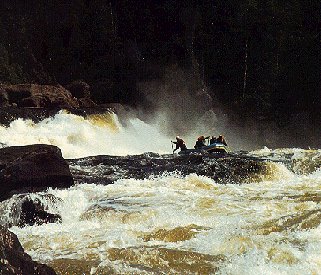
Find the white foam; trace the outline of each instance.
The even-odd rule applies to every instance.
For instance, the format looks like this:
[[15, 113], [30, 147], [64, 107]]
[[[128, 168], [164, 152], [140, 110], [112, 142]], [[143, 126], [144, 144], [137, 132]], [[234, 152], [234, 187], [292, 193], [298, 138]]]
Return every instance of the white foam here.
[[[320, 209], [318, 198], [321, 186], [321, 170], [317, 169], [310, 173], [300, 174], [290, 171], [289, 167], [279, 162], [271, 166], [271, 177], [264, 178], [259, 181], [241, 185], [231, 184], [219, 184], [210, 178], [194, 175], [182, 176], [177, 173], [167, 174], [142, 180], [126, 179], [119, 180], [113, 185], [80, 184], [65, 190], [50, 189], [46, 192], [58, 198], [55, 203], [36, 194], [52, 213], [59, 213], [62, 218], [62, 224], [46, 224], [39, 226], [14, 227], [10, 229], [17, 234], [27, 252], [36, 260], [45, 262], [53, 259], [64, 258], [85, 260], [89, 257], [96, 257], [102, 266], [108, 262], [108, 248], [149, 247], [155, 246], [214, 255], [223, 255], [228, 259], [219, 264], [219, 274], [320, 274], [321, 262], [319, 254], [321, 246], [321, 226], [317, 224], [301, 230], [299, 219], [307, 213], [317, 213]], [[0, 127], [0, 141], [9, 145], [21, 145], [37, 143], [53, 144], [60, 147], [65, 157], [77, 157], [102, 154], [120, 155], [135, 154], [151, 151], [160, 153], [170, 151], [169, 139], [162, 134], [157, 125], [149, 125], [137, 119], [131, 119], [126, 127], [120, 125], [116, 116], [98, 121], [60, 112], [55, 117], [47, 119], [37, 124], [19, 119], [15, 121], [8, 127]], [[283, 159], [317, 163], [321, 150], [285, 149], [272, 150], [266, 148], [251, 153], [256, 156], [277, 160]], [[157, 239], [144, 240], [143, 236], [162, 230], [168, 230], [196, 225], [198, 229], [194, 237], [176, 241]], [[117, 270], [129, 273], [132, 269], [122, 262], [115, 262]], [[1, 210], [7, 222], [10, 218], [11, 201]], [[282, 222], [293, 219], [294, 225], [285, 223], [282, 229]], [[104, 169], [103, 165], [94, 169]]]
[[[62, 200], [55, 206], [62, 217], [62, 224], [51, 224], [21, 228], [13, 227], [27, 251], [34, 259], [44, 261], [57, 258], [85, 259], [87, 255], [95, 255], [103, 263], [108, 261], [108, 248], [148, 247], [156, 246], [187, 251], [192, 251], [212, 255], [225, 255], [228, 260], [220, 263], [219, 274], [299, 274], [305, 271], [313, 273], [320, 269], [321, 263], [319, 252], [321, 245], [320, 236], [321, 226], [305, 231], [295, 226], [277, 230], [281, 222], [275, 222], [281, 218], [289, 219], [319, 209], [319, 204], [305, 196], [309, 193], [314, 194], [320, 190], [320, 177], [317, 184], [310, 184], [320, 176], [319, 171], [312, 175], [306, 176], [293, 175], [290, 181], [284, 179], [240, 185], [227, 184], [221, 185], [208, 178], [193, 174], [183, 177], [176, 174], [170, 174], [143, 180], [125, 179], [117, 181], [114, 185], [95, 185], [81, 184], [65, 190], [51, 190], [47, 192]], [[170, 230], [179, 227], [187, 227], [195, 224], [200, 229], [195, 229], [198, 233], [192, 238], [175, 242], [158, 239], [143, 240], [142, 235], [154, 233], [159, 229]], [[267, 234], [260, 233], [265, 228], [272, 231]], [[119, 270], [127, 268], [119, 262]], [[274, 220], [274, 224], [267, 225]]]
[[102, 120], [97, 122], [97, 120], [90, 117], [86, 119], [82, 117], [61, 111], [53, 117], [45, 119], [37, 124], [29, 120], [18, 119], [12, 122], [9, 127], [0, 126], [0, 142], [10, 146], [25, 145], [41, 143], [55, 145], [61, 148], [64, 158], [76, 158], [94, 155], [117, 155], [140, 154], [144, 152], [169, 153], [171, 150], [170, 139], [161, 132], [156, 124], [150, 125], [136, 118], [130, 119], [125, 127], [120, 124], [115, 114], [110, 114], [108, 119], [100, 118]]

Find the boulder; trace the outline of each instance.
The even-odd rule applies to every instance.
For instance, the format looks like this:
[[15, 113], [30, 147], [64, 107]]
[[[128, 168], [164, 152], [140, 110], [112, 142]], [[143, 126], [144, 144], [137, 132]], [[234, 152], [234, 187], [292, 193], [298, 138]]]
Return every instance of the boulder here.
[[71, 93], [60, 85], [53, 86], [53, 85], [24, 84], [19, 85], [0, 85], [0, 98], [3, 98], [0, 101], [0, 106], [3, 107], [10, 105], [20, 107], [36, 107], [55, 108], [59, 107], [64, 108], [76, 108], [80, 106], [76, 98], [73, 97]]
[[14, 194], [20, 193], [41, 191], [49, 187], [58, 188], [63, 188], [70, 187], [73, 183], [73, 178], [69, 169], [68, 163], [63, 158], [60, 149], [56, 146], [40, 144], [35, 145], [7, 147], [0, 149], [0, 201], [8, 198]]
[[91, 93], [90, 92], [90, 87], [86, 82], [79, 80], [78, 80], [71, 83], [66, 86], [66, 89], [70, 91], [70, 92], [74, 97], [78, 99], [83, 98], [90, 98]]
[[79, 105], [79, 107], [84, 108], [89, 108], [96, 107], [97, 105], [94, 101], [89, 98], [80, 98], [78, 99]]
[[29, 255], [24, 252], [24, 250], [15, 234], [9, 231], [4, 229], [0, 229], [0, 274], [9, 275], [19, 274], [24, 275], [24, 274], [33, 275], [55, 275], [56, 273], [52, 268], [40, 263], [33, 261]]
[[7, 92], [0, 89], [0, 106], [5, 107], [6, 107], [10, 106], [8, 93]]
[[0, 203], [0, 225], [4, 228], [10, 228], [15, 226], [23, 227], [27, 225], [33, 226], [34, 224], [39, 225], [46, 223], [60, 223], [62, 220], [60, 214], [50, 213], [55, 210], [50, 209], [49, 205], [55, 205], [61, 202], [61, 199], [54, 196], [55, 195], [44, 193], [35, 193], [31, 194], [19, 194], [12, 197]]
[[28, 197], [26, 197], [26, 199], [22, 202], [21, 207], [20, 219], [19, 220], [18, 226], [22, 227], [26, 225], [33, 225], [35, 224], [40, 225], [46, 223], [54, 223], [61, 222], [61, 216], [57, 214], [53, 214], [48, 212], [45, 208], [44, 206], [38, 198], [34, 199], [32, 199]]

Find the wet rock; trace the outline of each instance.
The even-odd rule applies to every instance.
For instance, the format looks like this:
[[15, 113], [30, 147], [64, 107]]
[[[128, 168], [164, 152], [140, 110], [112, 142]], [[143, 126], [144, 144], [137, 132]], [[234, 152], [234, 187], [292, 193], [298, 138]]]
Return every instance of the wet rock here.
[[[55, 115], [60, 109], [61, 108], [53, 109], [55, 108], [50, 109], [46, 108], [30, 108], [8, 107], [1, 107], [0, 110], [0, 124], [7, 126], [9, 126], [11, 122], [19, 118], [24, 119], [29, 119], [36, 123], [44, 119]], [[0, 96], [1, 98], [1, 93]]]
[[75, 108], [79, 107], [78, 101], [72, 95], [68, 90], [59, 85], [54, 86], [52, 85], [25, 84], [24, 84], [18, 85], [0, 85], [0, 97], [2, 98], [0, 107], [4, 107], [9, 105], [13, 106], [24, 107], [43, 107], [47, 108], [68, 107]]
[[8, 199], [0, 203], [0, 225], [4, 228], [9, 228], [15, 226], [22, 227], [26, 225], [33, 225], [35, 224], [40, 225], [44, 223], [61, 223], [61, 216], [57, 214], [53, 214], [48, 205], [55, 205], [62, 201], [58, 198], [51, 194], [41, 193], [36, 194], [21, 194], [15, 195]]
[[[87, 117], [88, 115], [110, 113], [114, 111], [113, 107], [99, 106], [93, 106], [91, 107], [88, 105], [96, 103], [91, 103], [89, 98], [87, 104], [86, 102], [86, 107], [82, 108], [59, 108], [61, 107], [53, 108], [38, 108], [6, 107], [0, 107], [0, 124], [4, 125], [9, 126], [11, 122], [19, 118], [24, 119], [30, 119], [34, 122], [37, 123], [47, 118], [55, 115], [63, 109], [70, 113], [80, 116]], [[82, 102], [82, 99], [78, 100]]]
[[88, 98], [80, 98], [78, 99], [79, 105], [82, 108], [89, 108], [97, 106], [97, 105], [92, 99]]
[[91, 94], [90, 91], [90, 87], [86, 82], [79, 80], [71, 83], [66, 86], [66, 89], [69, 90], [74, 97], [79, 99], [80, 98], [90, 98]]
[[98, 106], [92, 99], [91, 96], [91, 92], [89, 84], [86, 83], [86, 82], [79, 80], [78, 80], [71, 83], [66, 86], [66, 89], [71, 92], [72, 96], [78, 99], [79, 107], [82, 108], [92, 108]]
[[60, 149], [55, 146], [38, 144], [36, 145], [7, 147], [0, 149], [0, 200], [4, 200], [17, 193], [23, 193], [41, 191], [49, 187], [60, 188], [65, 188], [70, 187], [73, 183], [73, 179], [69, 169], [68, 163], [63, 158]]
[[[266, 175], [269, 171], [269, 163], [262, 159], [243, 156], [235, 154], [198, 154], [177, 156], [169, 155], [162, 155], [145, 153], [145, 154], [133, 156], [123, 156], [119, 157], [113, 156], [97, 156], [76, 160], [69, 160], [70, 164], [75, 164], [86, 167], [86, 173], [77, 169], [73, 169], [73, 173], [75, 180], [80, 182], [109, 184], [119, 179], [126, 178], [144, 179], [153, 176], [157, 176], [166, 173], [176, 173], [185, 176], [192, 173], [209, 177], [219, 183], [241, 183], [252, 182], [251, 178], [257, 179], [259, 175]], [[99, 165], [101, 168], [101, 172], [95, 171], [95, 177], [92, 177], [89, 167], [96, 167]], [[108, 170], [108, 174], [104, 173]]]
[[0, 229], [0, 274], [9, 275], [19, 274], [24, 275], [24, 274], [33, 275], [55, 275], [55, 272], [52, 268], [40, 263], [33, 261], [29, 255], [25, 253], [23, 248], [20, 243], [16, 235], [9, 231], [4, 229]]
[[33, 225], [35, 224], [40, 225], [46, 223], [54, 223], [61, 222], [61, 216], [57, 214], [55, 214], [49, 213], [39, 199], [32, 199], [28, 197], [23, 201], [23, 202], [21, 206], [21, 211], [18, 226], [22, 227], [25, 225]]
[[10, 106], [8, 93], [4, 91], [1, 91], [0, 94], [0, 106], [5, 107], [6, 107]]

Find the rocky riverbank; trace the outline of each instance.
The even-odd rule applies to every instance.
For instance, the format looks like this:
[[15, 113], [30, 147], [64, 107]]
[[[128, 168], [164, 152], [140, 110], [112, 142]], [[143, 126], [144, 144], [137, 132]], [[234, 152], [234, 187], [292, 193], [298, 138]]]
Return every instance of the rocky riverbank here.
[[50, 267], [40, 263], [33, 261], [29, 255], [25, 253], [23, 248], [20, 243], [16, 235], [8, 230], [4, 229], [0, 229], [0, 274], [7, 275], [14, 275], [18, 274], [25, 275], [56, 275], [55, 271]]
[[46, 145], [31, 145], [29, 146], [17, 146], [4, 148], [0, 149], [0, 199], [3, 201], [0, 208], [6, 208], [6, 200], [15, 195], [17, 199], [12, 207], [12, 216], [16, 216], [15, 225], [11, 219], [11, 224], [1, 221], [0, 240], [0, 273], [8, 275], [15, 274], [23, 274], [52, 275], [56, 274], [53, 269], [45, 265], [33, 261], [29, 255], [25, 253], [16, 235], [4, 228], [14, 225], [21, 226], [51, 222], [59, 222], [60, 218], [59, 215], [52, 214], [47, 212], [39, 200], [34, 200], [29, 197], [27, 193], [44, 190], [49, 187], [58, 188], [70, 187], [73, 183], [73, 179], [68, 164], [62, 157], [60, 149], [54, 146]]
[[0, 186], [1, 200], [7, 199], [14, 194], [38, 191], [44, 190], [49, 187], [61, 188], [70, 187], [74, 182], [67, 163], [63, 158], [60, 149], [54, 146], [38, 144], [39, 145], [19, 146], [8, 147], [0, 149]]

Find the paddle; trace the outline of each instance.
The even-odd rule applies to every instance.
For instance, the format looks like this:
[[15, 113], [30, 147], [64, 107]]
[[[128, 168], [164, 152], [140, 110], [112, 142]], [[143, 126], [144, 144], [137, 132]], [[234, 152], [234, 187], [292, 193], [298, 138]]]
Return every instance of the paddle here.
[[174, 154], [173, 141], [171, 141], [171, 143], [173, 154]]

